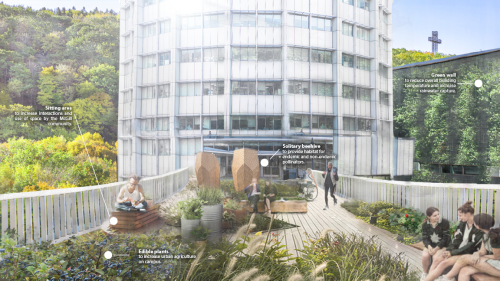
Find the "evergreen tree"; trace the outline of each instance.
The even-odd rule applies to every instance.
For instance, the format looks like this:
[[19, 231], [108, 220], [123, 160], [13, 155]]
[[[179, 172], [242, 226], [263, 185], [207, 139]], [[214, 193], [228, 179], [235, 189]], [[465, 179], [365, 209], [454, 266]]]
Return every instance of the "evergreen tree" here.
[[98, 14], [99, 12], [98, 8], [96, 7], [93, 12], [93, 14]]
[[58, 7], [56, 10], [56, 14], [60, 16], [61, 15], [62, 15], [61, 9]]

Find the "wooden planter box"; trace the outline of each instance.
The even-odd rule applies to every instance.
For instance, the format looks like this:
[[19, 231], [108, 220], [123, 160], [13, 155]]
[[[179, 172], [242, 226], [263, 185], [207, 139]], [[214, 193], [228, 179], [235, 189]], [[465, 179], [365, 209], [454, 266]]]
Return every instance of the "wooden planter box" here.
[[[271, 203], [271, 211], [274, 213], [282, 212], [299, 213], [307, 213], [307, 201], [303, 200], [291, 200], [286, 202], [275, 201]], [[239, 203], [250, 212], [252, 211], [251, 204], [247, 200], [243, 200]], [[264, 201], [258, 201], [258, 207], [257, 212], [264, 212], [265, 208]]]
[[222, 227], [223, 229], [227, 229], [232, 228], [232, 224], [231, 222], [227, 222], [223, 221], [222, 223]]
[[124, 211], [119, 211], [111, 212], [111, 217], [115, 217], [118, 219], [118, 223], [115, 225], [110, 225], [110, 229], [128, 229], [132, 230], [141, 228], [143, 226], [155, 221], [159, 218], [159, 210], [158, 212], [159, 205], [154, 205], [152, 200], [146, 200], [148, 205], [146, 209], [148, 213], [144, 213], [137, 211], [130, 212]]
[[234, 213], [236, 217], [236, 221], [241, 222], [239, 221], [243, 221], [246, 217], [247, 213], [247, 209], [245, 208], [240, 209], [242, 210], [223, 209], [223, 214], [226, 210], [229, 213]]

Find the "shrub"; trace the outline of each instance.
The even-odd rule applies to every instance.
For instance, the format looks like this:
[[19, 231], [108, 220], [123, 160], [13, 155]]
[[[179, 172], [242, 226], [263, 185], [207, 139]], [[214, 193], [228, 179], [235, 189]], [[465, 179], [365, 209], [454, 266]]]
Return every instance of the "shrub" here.
[[224, 211], [223, 216], [223, 221], [227, 222], [231, 222], [232, 223], [236, 222], [236, 215], [232, 212], [230, 212]]
[[196, 193], [199, 199], [203, 200], [204, 201], [204, 205], [218, 205], [223, 203], [224, 195], [221, 190], [217, 188], [203, 187], [198, 189]]
[[196, 226], [190, 233], [195, 237], [196, 241], [205, 241], [211, 232], [212, 231], [202, 226]]
[[189, 199], [182, 201], [178, 202], [180, 209], [181, 209], [183, 218], [188, 220], [199, 219], [201, 218], [203, 213], [202, 206], [205, 202], [198, 198], [189, 198]]
[[240, 210], [242, 209], [241, 205], [238, 204], [235, 200], [229, 199], [224, 203], [224, 204], [223, 208], [227, 209], [236, 210]]
[[381, 201], [377, 201], [379, 202], [376, 202], [369, 204], [367, 208], [370, 213], [371, 216], [377, 216], [378, 212], [384, 209], [390, 208], [394, 205], [392, 204]]

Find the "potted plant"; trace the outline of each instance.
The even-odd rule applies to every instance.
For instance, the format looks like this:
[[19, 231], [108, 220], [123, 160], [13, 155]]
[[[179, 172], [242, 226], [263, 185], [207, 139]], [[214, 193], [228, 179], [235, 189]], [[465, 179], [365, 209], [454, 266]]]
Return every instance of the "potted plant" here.
[[224, 211], [223, 214], [223, 219], [222, 228], [227, 229], [232, 227], [232, 225], [236, 220], [236, 215], [233, 213], [232, 212]]
[[194, 236], [195, 242], [195, 244], [199, 247], [206, 245], [207, 239], [211, 231], [211, 230], [208, 229], [202, 226], [197, 226], [189, 233]]
[[223, 210], [224, 212], [226, 211], [235, 215], [235, 220], [237, 221], [241, 221], [245, 219], [247, 210], [243, 208], [237, 201], [232, 199], [227, 199], [223, 206]]
[[200, 222], [203, 212], [202, 205], [205, 202], [198, 198], [189, 198], [189, 199], [182, 201], [178, 203], [182, 213], [181, 224], [181, 233], [183, 238], [183, 242], [187, 243], [191, 241], [192, 239], [190, 232], [197, 226], [199, 226]]
[[197, 197], [204, 202], [202, 207], [203, 213], [200, 222], [201, 226], [205, 227], [211, 230], [208, 240], [220, 240], [222, 237], [222, 223], [223, 205], [223, 201], [225, 197], [223, 193], [220, 188], [208, 187], [202, 187], [197, 190]]

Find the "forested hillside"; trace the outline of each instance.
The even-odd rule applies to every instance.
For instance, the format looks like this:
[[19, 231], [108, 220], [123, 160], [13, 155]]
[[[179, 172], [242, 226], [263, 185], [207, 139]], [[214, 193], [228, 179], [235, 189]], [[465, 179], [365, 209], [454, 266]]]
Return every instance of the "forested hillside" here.
[[20, 104], [16, 110], [40, 109], [45, 106], [56, 105], [65, 105], [72, 106], [82, 128], [82, 132], [100, 133], [106, 142], [116, 142], [117, 124], [119, 36], [119, 17], [113, 12], [101, 12], [96, 10], [89, 12], [62, 8], [55, 11], [43, 9], [37, 11], [19, 6], [13, 7], [0, 3], [0, 106], [0, 143], [12, 137], [23, 137], [37, 140], [56, 135], [62, 135], [72, 140], [76, 135], [76, 127], [59, 128], [46, 126], [39, 124], [26, 124], [22, 126], [13, 120], [13, 111], [8, 105]]
[[[116, 182], [117, 120], [118, 97], [119, 17], [112, 11], [103, 12], [96, 10], [90, 12], [61, 8], [54, 11], [43, 9], [36, 11], [30, 8], [8, 6], [0, 2], [0, 193], [23, 192], [80, 186], [97, 185], [96, 176], [100, 184]], [[46, 106], [71, 106], [78, 119], [88, 151], [88, 155], [76, 125], [65, 127], [51, 126], [35, 121], [14, 121], [14, 112], [38, 110]], [[90, 166], [89, 156], [91, 157], [94, 169]]]

